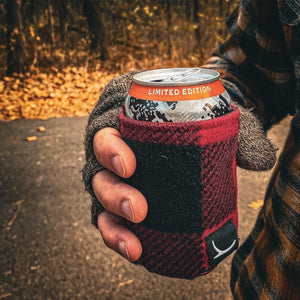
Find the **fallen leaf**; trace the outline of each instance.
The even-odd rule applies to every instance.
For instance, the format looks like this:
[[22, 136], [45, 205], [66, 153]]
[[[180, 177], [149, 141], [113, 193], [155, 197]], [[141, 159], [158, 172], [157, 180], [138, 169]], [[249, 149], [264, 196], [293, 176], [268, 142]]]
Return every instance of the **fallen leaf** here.
[[0, 102], [0, 120], [29, 119], [39, 119], [43, 120], [55, 117], [86, 116], [91, 112], [98, 98], [106, 84], [113, 78], [120, 74], [103, 71], [90, 71], [85, 67], [78, 68], [67, 68], [62, 72], [54, 74], [41, 73], [38, 69], [31, 73], [27, 73], [23, 76], [15, 73], [15, 77], [4, 77], [0, 84], [0, 91], [1, 95]]
[[31, 137], [26, 137], [26, 141], [30, 142], [38, 140], [37, 139], [37, 137], [35, 136], [29, 136]]
[[6, 293], [1, 295], [0, 294], [0, 299], [4, 299], [4, 298], [12, 296], [12, 293]]
[[255, 209], [258, 209], [262, 207], [264, 203], [264, 200], [255, 200], [257, 201], [252, 201], [249, 205], [248, 203], [248, 207]]
[[127, 280], [129, 281], [121, 282], [118, 284], [119, 286], [120, 287], [133, 283], [133, 280]]
[[10, 270], [6, 272], [5, 271], [4, 275], [7, 276], [12, 274], [12, 271]]
[[45, 127], [42, 126], [38, 127], [37, 131], [38, 130], [40, 132], [45, 132], [46, 128], [45, 130]]

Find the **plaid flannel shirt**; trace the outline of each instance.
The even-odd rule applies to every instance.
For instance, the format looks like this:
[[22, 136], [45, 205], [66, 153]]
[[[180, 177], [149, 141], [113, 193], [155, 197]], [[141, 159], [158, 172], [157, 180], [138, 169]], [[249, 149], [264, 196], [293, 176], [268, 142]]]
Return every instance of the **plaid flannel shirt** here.
[[263, 208], [260, 212], [254, 228], [249, 236], [236, 253], [233, 259], [231, 273], [231, 289], [235, 299], [278, 299], [293, 300], [300, 299], [300, 0], [243, 0], [227, 21], [228, 26], [232, 37], [217, 49], [212, 57], [207, 63], [206, 67], [217, 69], [221, 74], [224, 85], [234, 100], [247, 107], [254, 107], [254, 110], [261, 119], [266, 130], [288, 114], [293, 115], [291, 130], [284, 149], [270, 183], [266, 195]]

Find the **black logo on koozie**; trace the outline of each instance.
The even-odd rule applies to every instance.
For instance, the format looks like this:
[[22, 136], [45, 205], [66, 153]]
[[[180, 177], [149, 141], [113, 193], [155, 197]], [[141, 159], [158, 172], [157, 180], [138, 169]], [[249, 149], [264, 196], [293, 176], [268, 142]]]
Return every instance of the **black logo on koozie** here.
[[207, 236], [206, 240], [210, 262], [213, 268], [215, 266], [230, 254], [236, 249], [238, 248], [238, 241], [237, 232], [234, 224], [233, 224], [231, 220], [226, 223], [220, 228], [211, 234]]

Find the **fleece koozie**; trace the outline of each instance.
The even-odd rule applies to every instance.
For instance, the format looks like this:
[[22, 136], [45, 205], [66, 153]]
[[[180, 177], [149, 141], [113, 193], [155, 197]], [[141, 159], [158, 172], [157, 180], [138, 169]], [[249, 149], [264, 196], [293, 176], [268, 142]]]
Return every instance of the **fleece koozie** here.
[[151, 272], [171, 277], [191, 279], [209, 272], [221, 261], [238, 247], [237, 229], [238, 225], [237, 206], [236, 155], [238, 139], [239, 119], [239, 112], [237, 108], [233, 107], [231, 112], [221, 117], [209, 120], [180, 123], [164, 123], [139, 121], [127, 118], [122, 110], [120, 114], [120, 123], [122, 137], [135, 153], [137, 161], [136, 171], [132, 177], [124, 181], [141, 191], [147, 200], [148, 204], [148, 213], [146, 218], [142, 223], [136, 224], [128, 222], [128, 226], [139, 238], [144, 248], [139, 263]]

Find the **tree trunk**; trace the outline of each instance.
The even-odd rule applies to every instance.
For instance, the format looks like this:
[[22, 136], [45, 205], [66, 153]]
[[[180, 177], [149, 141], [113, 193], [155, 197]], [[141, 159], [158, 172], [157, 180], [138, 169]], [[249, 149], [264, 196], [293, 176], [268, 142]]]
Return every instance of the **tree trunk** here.
[[27, 20], [32, 23], [36, 26], [38, 24], [39, 16], [39, 2], [37, 1], [30, 1], [30, 4], [27, 9], [26, 13], [27, 17], [28, 15]]
[[204, 55], [203, 46], [203, 39], [201, 29], [202, 21], [200, 17], [199, 19], [199, 13], [200, 13], [203, 6], [201, 6], [201, 2], [198, 1], [200, 0], [193, 0], [193, 19], [194, 31], [195, 41], [196, 45], [195, 46], [197, 54], [201, 61], [202, 60], [203, 60]]
[[56, 44], [55, 37], [54, 23], [53, 16], [53, 7], [52, 2], [51, 0], [47, 0], [48, 12], [49, 15], [48, 16], [50, 28], [51, 43], [54, 47], [54, 49]]
[[21, 0], [7, 0], [7, 11], [6, 15], [7, 23], [7, 69], [6, 71], [7, 75], [11, 75], [14, 73], [21, 73], [25, 71], [28, 60], [28, 55], [26, 50], [26, 46], [25, 37], [22, 26], [21, 11]]
[[168, 58], [171, 59], [172, 59], [173, 55], [173, 51], [171, 35], [172, 29], [172, 21], [171, 4], [171, 0], [167, 0], [166, 10], [167, 16], [167, 24], [168, 28], [167, 32], [168, 32], [167, 38], [168, 52]]
[[219, 15], [220, 17], [223, 16], [223, 0], [219, 0]]
[[55, 0], [55, 6], [58, 11], [59, 19], [59, 24], [61, 39], [61, 46], [63, 47], [66, 43], [66, 33], [68, 24], [66, 22], [67, 14], [68, 12], [63, 0]]
[[193, 0], [193, 20], [195, 36], [197, 44], [197, 46], [201, 45], [201, 39], [200, 24], [199, 15], [198, 17], [199, 9], [199, 0]]
[[91, 42], [90, 48], [92, 52], [96, 52], [100, 51], [100, 60], [104, 61], [109, 59], [109, 54], [107, 48], [107, 42], [105, 29], [101, 19], [100, 14], [98, 9], [99, 1], [91, 0], [83, 0], [83, 10], [87, 20]]

